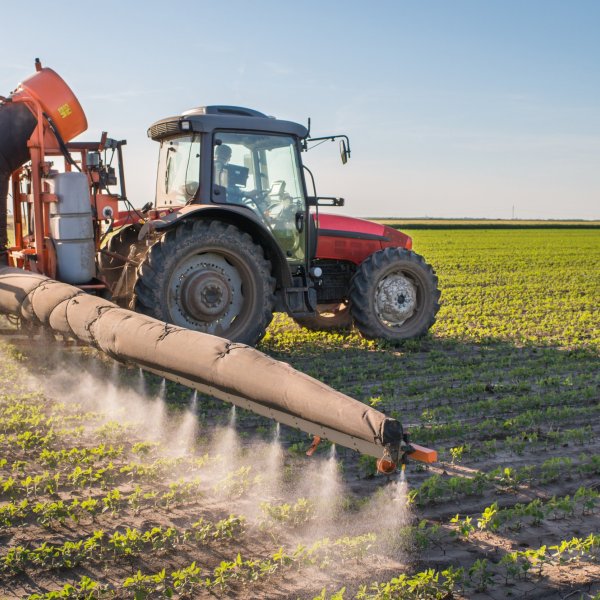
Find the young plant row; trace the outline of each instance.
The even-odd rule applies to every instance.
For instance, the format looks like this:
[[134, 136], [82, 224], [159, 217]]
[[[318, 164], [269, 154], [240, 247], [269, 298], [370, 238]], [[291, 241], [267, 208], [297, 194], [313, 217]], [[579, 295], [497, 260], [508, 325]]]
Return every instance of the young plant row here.
[[28, 429], [22, 433], [14, 434], [0, 434], [0, 447], [5, 452], [12, 451], [16, 448], [20, 448], [24, 453], [29, 454], [40, 451], [45, 448], [57, 448], [70, 444], [82, 438], [85, 432], [85, 426], [78, 426], [76, 427], [44, 430]]
[[533, 482], [550, 483], [566, 476], [572, 477], [576, 475], [583, 477], [600, 473], [600, 455], [593, 455], [581, 454], [579, 462], [575, 463], [568, 457], [556, 457], [546, 460], [539, 466], [526, 466], [518, 468], [508, 467], [499, 467], [487, 473], [479, 471], [472, 477], [459, 476], [445, 477], [435, 474], [424, 481], [420, 487], [410, 490], [408, 494], [409, 503], [421, 506], [443, 500], [472, 495], [481, 495], [485, 489], [495, 486], [506, 489], [515, 489], [524, 484]]
[[[36, 458], [46, 451], [45, 456], [51, 460], [54, 457], [60, 460], [66, 458], [62, 450], [75, 442], [80, 441], [93, 421], [100, 419], [101, 415], [90, 413], [60, 414], [51, 416], [47, 416], [42, 413], [36, 413], [32, 416], [28, 416], [21, 411], [16, 411], [4, 425], [5, 432], [0, 426], [0, 446], [7, 450], [18, 448], [32, 457]], [[96, 429], [94, 433], [97, 439], [105, 440], [115, 445], [129, 446], [132, 432], [131, 428], [123, 424], [110, 421]], [[142, 442], [133, 446], [145, 447], [151, 447], [155, 444]], [[54, 450], [57, 454], [53, 455]]]
[[[417, 422], [442, 424], [451, 421], [478, 419], [482, 414], [500, 421], [504, 415], [517, 415], [532, 411], [549, 411], [550, 416], [557, 416], [551, 409], [566, 406], [577, 408], [586, 407], [596, 396], [596, 382], [585, 384], [577, 377], [567, 390], [544, 389], [540, 391], [538, 387], [534, 386], [535, 391], [529, 392], [521, 390], [517, 393], [513, 393], [501, 396], [471, 389], [473, 385], [458, 383], [452, 379], [446, 386], [438, 384], [433, 389], [429, 380], [429, 388], [422, 393], [406, 398], [404, 393], [400, 398], [392, 383], [377, 388], [381, 405], [389, 414], [398, 413], [409, 416], [411, 421]], [[482, 382], [481, 387], [497, 388], [491, 384]], [[360, 397], [364, 396], [364, 391], [352, 391]], [[368, 389], [372, 397], [374, 388], [370, 385]], [[573, 419], [577, 417], [577, 412], [561, 414], [571, 414]], [[423, 412], [423, 406], [429, 407]]]
[[55, 500], [32, 502], [26, 499], [13, 501], [0, 505], [0, 529], [12, 527], [26, 521], [34, 516], [37, 522], [44, 527], [51, 527], [59, 524], [63, 525], [68, 519], [76, 523], [88, 519], [94, 520], [97, 515], [108, 512], [114, 516], [118, 514], [121, 510], [131, 508], [137, 515], [142, 509], [155, 508], [170, 510], [178, 506], [197, 502], [201, 492], [202, 486], [200, 481], [196, 479], [191, 481], [180, 481], [169, 484], [163, 493], [156, 490], [144, 491], [138, 484], [130, 494], [122, 493], [119, 488], [113, 488], [100, 497], [92, 497], [82, 500], [74, 498], [69, 502], [61, 499]]
[[269, 529], [275, 525], [284, 526], [288, 529], [293, 529], [304, 525], [314, 519], [316, 515], [316, 506], [315, 502], [305, 498], [299, 498], [295, 503], [291, 504], [287, 503], [279, 504], [275, 504], [267, 502], [261, 502], [260, 507], [265, 517], [259, 525], [261, 529]]
[[87, 426], [96, 419], [100, 418], [100, 415], [93, 413], [74, 412], [74, 406], [67, 410], [64, 404], [52, 403], [52, 414], [47, 414], [48, 407], [47, 400], [38, 394], [24, 394], [10, 402], [4, 402], [0, 404], [2, 408], [2, 416], [0, 416], [0, 434], [21, 434], [33, 428], [40, 436], [56, 428], [63, 429], [67, 424], [80, 426], [85, 424]]
[[[98, 463], [110, 461], [111, 470], [118, 468], [118, 472], [133, 478], [145, 478], [150, 481], [157, 481], [171, 475], [174, 469], [180, 467], [187, 470], [204, 466], [211, 459], [206, 455], [200, 457], [192, 456], [169, 458], [162, 457], [156, 458], [151, 462], [122, 461], [125, 451], [125, 445], [115, 446], [111, 444], [101, 443], [94, 446], [81, 446], [61, 447], [57, 449], [41, 448], [38, 453], [27, 452], [29, 460], [16, 459], [9, 463], [7, 458], [0, 459], [0, 468], [7, 468], [13, 474], [27, 474], [32, 476], [39, 474], [40, 470], [49, 468], [67, 471], [69, 467], [78, 466], [97, 467]], [[155, 442], [137, 442], [130, 446], [131, 453], [140, 457], [152, 457], [159, 453], [159, 444]], [[36, 446], [40, 440], [39, 433], [32, 431], [27, 431], [22, 433], [17, 446], [21, 447], [31, 445]], [[91, 470], [86, 472], [91, 475]]]
[[0, 557], [0, 564], [3, 570], [14, 574], [31, 567], [44, 569], [73, 568], [80, 564], [109, 559], [115, 560], [123, 556], [135, 556], [151, 551], [162, 551], [175, 548], [189, 542], [207, 543], [238, 539], [245, 531], [245, 518], [231, 515], [215, 523], [211, 523], [201, 519], [193, 524], [191, 528], [179, 531], [172, 527], [157, 527], [144, 531], [128, 527], [123, 531], [107, 532], [103, 530], [95, 530], [91, 536], [75, 541], [68, 541], [62, 544], [50, 544], [46, 542], [35, 548], [20, 546], [13, 547]]
[[[502, 578], [505, 585], [524, 579], [542, 578], [544, 567], [551, 565], [559, 566], [579, 560], [598, 562], [600, 555], [600, 535], [591, 534], [585, 538], [576, 537], [562, 541], [555, 545], [507, 553], [496, 564], [486, 559], [477, 559], [468, 570], [450, 567], [441, 571], [427, 569], [412, 575], [402, 574], [386, 582], [361, 586], [353, 598], [357, 600], [439, 600], [443, 598], [452, 598], [463, 594], [465, 588], [479, 592], [485, 592], [493, 584], [498, 583], [497, 579]], [[344, 600], [346, 589], [342, 589], [330, 595], [324, 590], [312, 600]], [[593, 599], [600, 600], [600, 594]]]
[[600, 534], [591, 534], [584, 538], [574, 537], [569, 540], [563, 540], [554, 545], [544, 545], [536, 549], [530, 549], [522, 551], [515, 551], [505, 554], [495, 566], [504, 569], [505, 585], [511, 580], [520, 580], [530, 578], [534, 575], [539, 578], [543, 577], [543, 568], [550, 565], [562, 565], [583, 559], [589, 561], [597, 562], [600, 557]]
[[[598, 503], [598, 492], [591, 488], [580, 487], [573, 496], [553, 497], [546, 502], [536, 499], [526, 504], [518, 503], [511, 507], [499, 508], [497, 502], [485, 508], [480, 517], [463, 516], [457, 515], [450, 520], [449, 525], [454, 526], [451, 535], [467, 538], [474, 532], [486, 530], [497, 531], [506, 528], [512, 530], [520, 530], [524, 525], [537, 526], [542, 524], [545, 519], [558, 519], [574, 516], [579, 510], [581, 515], [586, 515], [594, 511]], [[401, 536], [403, 546], [408, 553], [415, 547], [420, 551], [425, 551], [433, 546], [445, 553], [446, 547], [449, 542], [448, 528], [440, 524], [423, 519], [416, 525], [404, 527]]]
[[540, 526], [545, 519], [562, 519], [572, 517], [578, 512], [583, 516], [592, 513], [597, 506], [600, 493], [592, 488], [580, 487], [573, 496], [567, 495], [559, 497], [555, 496], [545, 501], [537, 498], [526, 504], [518, 503], [511, 507], [499, 508], [497, 501], [485, 509], [476, 521], [477, 526], [475, 526], [473, 517], [466, 516], [462, 519], [459, 513], [451, 519], [450, 523], [456, 526], [455, 534], [467, 539], [470, 534], [477, 530], [484, 531], [484, 530], [497, 531], [505, 527], [515, 531], [522, 528], [524, 519], [530, 519], [531, 526]]
[[422, 425], [410, 428], [412, 436], [424, 443], [439, 442], [443, 440], [462, 439], [469, 440], [483, 437], [494, 438], [519, 435], [523, 431], [535, 427], [550, 426], [554, 429], [563, 426], [565, 422], [593, 419], [600, 411], [600, 405], [594, 404], [580, 407], [562, 406], [551, 407], [543, 410], [528, 410], [513, 417], [504, 419], [490, 417], [469, 422], [456, 420], [441, 424]]
[[[208, 490], [199, 478], [189, 480], [181, 480], [168, 484], [163, 492], [156, 489], [145, 491], [138, 483], [130, 494], [125, 494], [117, 487], [105, 491], [105, 495], [81, 500], [74, 498], [69, 502], [61, 499], [33, 502], [27, 499], [14, 499], [0, 505], [0, 529], [9, 528], [25, 521], [34, 515], [39, 524], [46, 527], [63, 524], [68, 520], [76, 522], [87, 519], [93, 519], [98, 515], [109, 511], [113, 516], [128, 507], [138, 514], [142, 509], [157, 508], [169, 510], [198, 501]], [[212, 487], [212, 492], [221, 498], [232, 499], [242, 496], [250, 487], [260, 482], [260, 475], [251, 476], [251, 467], [247, 466], [229, 473]], [[46, 475], [26, 479], [20, 483], [35, 496], [39, 488], [44, 487], [44, 491], [55, 494], [58, 488], [59, 475]], [[79, 483], [86, 482], [87, 471], [77, 466], [73, 473], [81, 476]], [[5, 492], [19, 484], [9, 477]], [[208, 457], [201, 457], [194, 460], [197, 466], [205, 463]], [[164, 465], [161, 460], [161, 470]]]
[[[77, 465], [71, 470], [64, 473], [46, 471], [36, 474], [29, 474], [20, 478], [10, 475], [6, 478], [0, 477], [0, 496], [6, 496], [11, 498], [32, 497], [36, 498], [43, 495], [55, 495], [59, 490], [64, 491], [71, 489], [88, 490], [98, 486], [103, 490], [118, 483], [157, 483], [171, 476], [178, 467], [182, 469], [197, 469], [206, 465], [209, 460], [208, 455], [203, 457], [185, 458], [160, 458], [149, 464], [138, 463], [134, 462], [116, 465], [111, 460], [104, 466], [90, 466], [84, 467]], [[18, 470], [25, 470], [23, 464], [12, 465]], [[119, 453], [118, 449], [109, 450], [112, 446], [105, 452], [112, 453]], [[95, 449], [91, 449], [89, 455], [92, 456]], [[86, 452], [78, 451], [85, 456]]]
[[[460, 394], [456, 400], [436, 387], [435, 394], [440, 394], [440, 403], [436, 403], [430, 392], [427, 393], [426, 402], [428, 408], [421, 412], [421, 417], [425, 422], [436, 423], [445, 422], [457, 417], [466, 418], [478, 417], [482, 415], [502, 417], [508, 414], [519, 414], [529, 411], [545, 411], [555, 407], [565, 406], [584, 407], [589, 401], [595, 397], [595, 382], [591, 381], [587, 386], [579, 385], [573, 390], [571, 385], [569, 389], [559, 392], [552, 390], [521, 395], [510, 394], [503, 397], [492, 396], [484, 399], [476, 399], [479, 394], [488, 393], [488, 389], [495, 391], [500, 387], [484, 382], [480, 382], [481, 389], [475, 390], [469, 390], [462, 386], [457, 390]], [[452, 388], [456, 394], [456, 388]]]
[[546, 450], [552, 450], [572, 444], [582, 446], [593, 443], [596, 438], [591, 425], [567, 429], [560, 429], [552, 430], [542, 433], [536, 430], [523, 431], [514, 436], [508, 436], [502, 440], [494, 439], [461, 444], [460, 446], [451, 447], [448, 451], [450, 455], [452, 464], [461, 463], [464, 457], [474, 462], [495, 456], [499, 450], [507, 450], [518, 456], [522, 456], [527, 452]]
[[[508, 414], [520, 414], [530, 411], [544, 411], [563, 406], [583, 407], [594, 397], [595, 383], [585, 384], [576, 378], [577, 385], [564, 390], [549, 389], [541, 391], [536, 386], [534, 392], [523, 389], [500, 396], [496, 393], [486, 391], [500, 389], [496, 385], [484, 382], [473, 384], [458, 383], [453, 380], [446, 385], [439, 384], [433, 389], [428, 389], [406, 401], [398, 396], [397, 392], [390, 386], [389, 393], [382, 394], [382, 403], [390, 411], [398, 408], [415, 416], [421, 417], [424, 422], [443, 423], [451, 420], [470, 419], [483, 415], [499, 419]], [[529, 387], [528, 379], [523, 378], [522, 387]], [[427, 406], [424, 412], [422, 406]]]
[[96, 463], [108, 460], [113, 461], [123, 456], [124, 450], [123, 445], [115, 447], [102, 443], [92, 447], [84, 447], [62, 448], [58, 450], [50, 450], [46, 448], [42, 450], [37, 458], [37, 462], [47, 467], [54, 468], [59, 468], [68, 465], [95, 465]]
[[237, 585], [252, 584], [270, 577], [279, 572], [294, 567], [298, 569], [309, 566], [323, 569], [342, 562], [363, 560], [376, 539], [375, 535], [368, 534], [355, 537], [346, 537], [333, 540], [325, 538], [316, 542], [310, 546], [299, 545], [288, 554], [282, 547], [265, 559], [244, 559], [239, 552], [234, 559], [221, 561], [219, 565], [210, 571], [203, 569], [194, 562], [187, 567], [167, 573], [165, 569], [157, 573], [144, 574], [140, 571], [124, 580], [120, 585], [114, 587], [94, 581], [86, 577], [75, 585], [68, 584], [60, 591], [29, 595], [28, 600], [85, 599], [133, 597], [138, 600], [157, 594], [167, 597], [198, 594], [203, 590], [213, 593], [226, 593]]

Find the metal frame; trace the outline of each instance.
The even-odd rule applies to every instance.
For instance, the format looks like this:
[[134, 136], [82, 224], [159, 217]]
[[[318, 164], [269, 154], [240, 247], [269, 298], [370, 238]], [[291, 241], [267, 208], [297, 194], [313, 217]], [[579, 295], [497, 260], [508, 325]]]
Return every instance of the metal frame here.
[[370, 442], [301, 418], [247, 399], [224, 392], [214, 387], [199, 383], [172, 373], [142, 366], [143, 370], [173, 381], [237, 406], [291, 427], [299, 429], [309, 434], [357, 451], [377, 458], [383, 458], [386, 453], [386, 447], [375, 442]]

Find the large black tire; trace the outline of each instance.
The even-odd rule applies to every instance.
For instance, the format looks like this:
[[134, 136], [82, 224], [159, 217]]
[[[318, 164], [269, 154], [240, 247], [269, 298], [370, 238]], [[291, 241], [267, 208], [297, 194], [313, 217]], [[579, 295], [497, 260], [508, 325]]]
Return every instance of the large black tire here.
[[350, 308], [355, 324], [363, 336], [372, 339], [383, 339], [394, 342], [425, 335], [435, 321], [435, 317], [439, 309], [440, 292], [437, 285], [438, 280], [432, 267], [419, 255], [411, 251], [399, 248], [387, 248], [371, 255], [359, 267], [351, 280], [350, 289]]
[[333, 304], [318, 304], [315, 316], [311, 317], [294, 317], [294, 321], [301, 326], [314, 331], [345, 330], [352, 328], [353, 321], [348, 303], [337, 303]]
[[135, 291], [135, 309], [139, 312], [180, 326], [208, 333], [254, 346], [264, 335], [273, 315], [275, 279], [271, 276], [271, 263], [265, 258], [262, 248], [253, 242], [251, 237], [234, 226], [217, 221], [188, 221], [169, 231], [152, 247], [139, 267]]

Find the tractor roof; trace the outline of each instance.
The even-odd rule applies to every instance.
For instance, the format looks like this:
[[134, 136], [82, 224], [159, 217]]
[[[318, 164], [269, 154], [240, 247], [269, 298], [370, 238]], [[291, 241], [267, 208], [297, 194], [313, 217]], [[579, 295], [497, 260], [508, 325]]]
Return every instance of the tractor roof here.
[[291, 135], [300, 138], [304, 138], [309, 134], [306, 127], [297, 123], [277, 119], [255, 110], [243, 107], [218, 105], [195, 108], [187, 111], [181, 115], [163, 119], [154, 123], [148, 130], [148, 136], [155, 140], [182, 134], [187, 131], [210, 133], [215, 130], [256, 131]]

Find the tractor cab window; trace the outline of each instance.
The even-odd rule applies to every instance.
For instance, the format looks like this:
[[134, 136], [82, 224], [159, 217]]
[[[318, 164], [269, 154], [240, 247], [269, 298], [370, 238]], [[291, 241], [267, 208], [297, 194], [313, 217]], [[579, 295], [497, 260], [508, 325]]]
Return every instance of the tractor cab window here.
[[296, 139], [288, 136], [244, 133], [218, 132], [214, 137], [213, 144], [212, 201], [216, 202], [242, 205], [253, 211], [271, 231], [290, 261], [303, 261], [305, 253], [305, 235], [303, 231], [305, 207], [305, 199]]
[[165, 140], [161, 143], [156, 188], [156, 206], [185, 205], [194, 199], [198, 190], [200, 174], [200, 136], [192, 135]]

